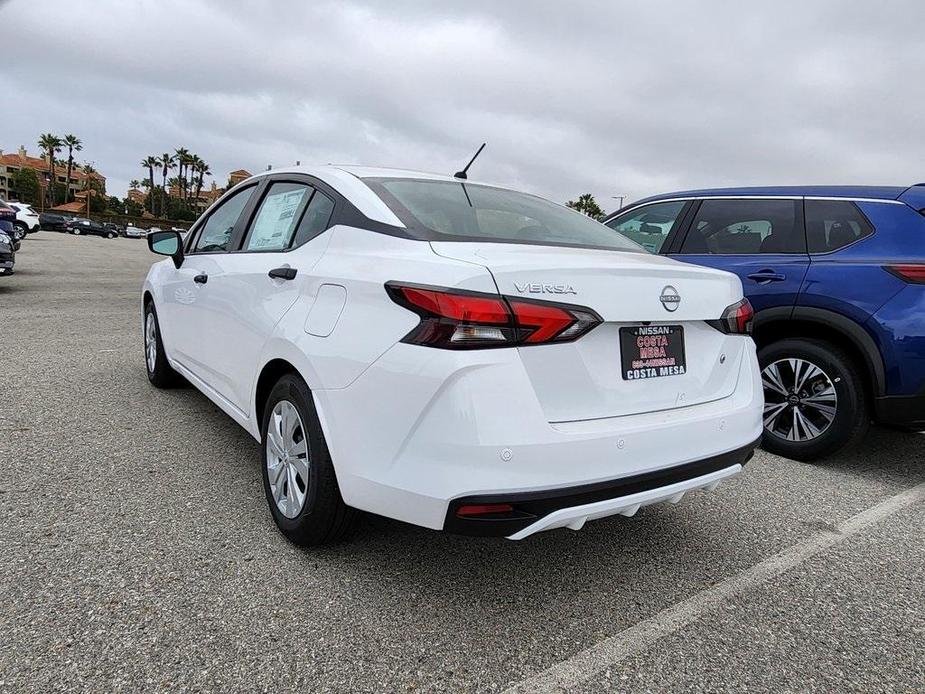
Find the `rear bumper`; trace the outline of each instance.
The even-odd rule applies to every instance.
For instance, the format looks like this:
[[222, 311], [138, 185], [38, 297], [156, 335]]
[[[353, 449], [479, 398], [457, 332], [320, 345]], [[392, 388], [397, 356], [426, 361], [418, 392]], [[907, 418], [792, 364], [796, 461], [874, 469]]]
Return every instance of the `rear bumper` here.
[[898, 426], [925, 427], [925, 391], [918, 394], [901, 396], [883, 396], [874, 399], [875, 419], [881, 423]]
[[[759, 439], [746, 446], [698, 461], [604, 482], [562, 489], [516, 494], [482, 495], [459, 498], [450, 503], [444, 526], [445, 531], [464, 535], [503, 537], [518, 540], [540, 531], [563, 527], [579, 530], [586, 521], [618, 514], [632, 517], [640, 507], [664, 501], [676, 503], [690, 490], [705, 488], [712, 489], [722, 480], [738, 473], [751, 457], [759, 443]], [[462, 517], [456, 514], [463, 506], [506, 504], [512, 506], [511, 512], [475, 517]]]
[[[743, 463], [747, 453], [714, 463], [714, 467], [689, 469], [680, 476], [661, 478], [662, 472], [712, 459], [730, 451], [751, 450], [762, 431], [763, 400], [757, 360], [752, 346], [740, 363], [738, 382], [732, 396], [715, 401], [671, 409], [603, 419], [548, 423], [517, 353], [512, 350], [489, 350], [447, 354], [402, 344], [392, 349], [347, 388], [313, 391], [344, 501], [355, 508], [437, 530], [446, 528], [454, 502], [471, 497], [555, 497], [545, 509], [525, 508], [531, 516], [514, 527], [492, 533], [507, 537], [561, 509], [603, 502], [680, 483], [700, 484], [692, 480]], [[604, 486], [603, 495], [570, 499], [578, 488]], [[621, 512], [609, 507], [584, 514], [591, 517]], [[620, 488], [626, 479], [636, 483], [647, 478], [649, 486]]]

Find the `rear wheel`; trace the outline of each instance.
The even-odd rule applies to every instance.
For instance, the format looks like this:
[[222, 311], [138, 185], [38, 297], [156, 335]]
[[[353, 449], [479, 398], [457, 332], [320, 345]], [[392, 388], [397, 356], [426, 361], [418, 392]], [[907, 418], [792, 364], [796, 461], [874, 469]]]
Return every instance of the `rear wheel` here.
[[20, 221], [16, 221], [12, 224], [21, 232], [22, 238], [29, 232], [29, 228], [24, 222]]
[[859, 375], [859, 368], [845, 352], [829, 342], [805, 339], [785, 339], [762, 348], [759, 352], [765, 401], [763, 447], [772, 453], [803, 461], [820, 459], [859, 442], [868, 429], [869, 421], [866, 393]]
[[315, 409], [311, 393], [305, 383], [294, 373], [282, 376], [272, 390], [266, 405], [261, 429], [262, 439], [263, 478], [266, 498], [275, 523], [284, 536], [297, 545], [310, 546], [332, 543], [345, 538], [355, 526], [358, 512], [346, 505], [342, 499], [331, 459]]
[[112, 239], [116, 238], [116, 234], [113, 232], [109, 232], [105, 235], [108, 239]]
[[71, 233], [72, 233], [75, 235], [79, 235], [81, 234], [81, 230], [78, 228], [74, 228]]
[[182, 380], [181, 376], [170, 366], [165, 353], [158, 320], [153, 301], [149, 301], [145, 304], [143, 325], [144, 335], [145, 360], [148, 379], [156, 388], [170, 388], [180, 384]]

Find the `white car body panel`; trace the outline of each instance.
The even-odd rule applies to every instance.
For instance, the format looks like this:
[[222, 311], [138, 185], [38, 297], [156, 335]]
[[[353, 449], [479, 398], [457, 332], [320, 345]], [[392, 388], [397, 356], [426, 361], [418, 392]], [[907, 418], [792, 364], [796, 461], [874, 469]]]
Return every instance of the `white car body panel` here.
[[24, 223], [29, 231], [36, 231], [39, 227], [39, 213], [31, 212], [29, 206], [19, 203], [6, 203], [11, 207], [16, 210], [16, 220]]
[[[178, 270], [170, 259], [153, 264], [143, 287], [156, 304], [167, 361], [259, 441], [262, 414], [256, 407], [257, 382], [266, 365], [281, 359], [293, 367], [311, 389], [344, 500], [350, 506], [434, 529], [443, 529], [451, 502], [462, 497], [560, 490], [666, 469], [752, 446], [761, 435], [763, 397], [754, 344], [748, 336], [724, 334], [706, 324], [743, 297], [735, 275], [639, 253], [498, 243], [430, 242], [338, 223], [298, 248], [285, 252], [237, 252], [188, 255]], [[495, 349], [447, 350], [401, 342], [421, 318], [389, 298], [384, 285], [392, 281], [569, 303], [595, 309], [605, 322], [574, 342]], [[618, 328], [644, 321], [684, 326], [688, 369], [684, 375], [631, 382], [621, 379]], [[511, 535], [514, 540], [551, 527], [578, 527], [587, 519], [619, 513], [660, 500], [675, 500], [686, 490], [710, 486], [742, 469], [732, 462], [724, 471], [630, 496], [561, 509]], [[360, 178], [367, 176], [427, 177], [413, 172], [342, 166], [274, 170], [260, 175], [309, 174], [331, 186], [371, 220], [403, 228], [397, 217]], [[683, 297], [676, 311], [669, 313], [658, 299], [667, 284]], [[298, 269], [294, 280], [273, 280], [266, 273], [281, 266]], [[568, 285], [572, 291], [563, 295], [542, 292], [542, 286]], [[199, 274], [209, 275], [205, 285], [192, 281]], [[540, 294], [530, 293], [529, 284], [541, 286]]]

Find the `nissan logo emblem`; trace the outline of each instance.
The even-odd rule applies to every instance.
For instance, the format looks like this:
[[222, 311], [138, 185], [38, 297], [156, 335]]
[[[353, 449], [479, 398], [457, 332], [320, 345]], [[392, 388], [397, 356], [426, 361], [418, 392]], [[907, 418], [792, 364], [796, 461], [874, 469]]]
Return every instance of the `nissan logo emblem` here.
[[670, 312], [676, 311], [680, 304], [681, 298], [676, 289], [672, 286], [669, 285], [664, 287], [659, 298], [660, 301], [665, 309]]

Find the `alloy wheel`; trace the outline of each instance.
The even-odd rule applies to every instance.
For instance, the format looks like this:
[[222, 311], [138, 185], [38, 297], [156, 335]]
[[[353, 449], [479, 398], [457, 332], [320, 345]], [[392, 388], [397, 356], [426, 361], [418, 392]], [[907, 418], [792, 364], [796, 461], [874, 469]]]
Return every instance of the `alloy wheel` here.
[[156, 330], [156, 324], [153, 312], [149, 311], [146, 316], [145, 323], [145, 345], [146, 361], [149, 373], [153, 373], [156, 366], [157, 353]]
[[266, 462], [268, 478], [273, 499], [280, 513], [288, 518], [295, 518], [303, 508], [309, 485], [310, 460], [304, 425], [296, 407], [286, 399], [277, 402], [270, 416], [266, 438]]
[[765, 367], [761, 373], [765, 399], [764, 412], [764, 429], [773, 435], [788, 441], [803, 442], [816, 439], [828, 430], [835, 418], [837, 410], [837, 395], [833, 381], [822, 368], [804, 359], [790, 358], [776, 361]]

